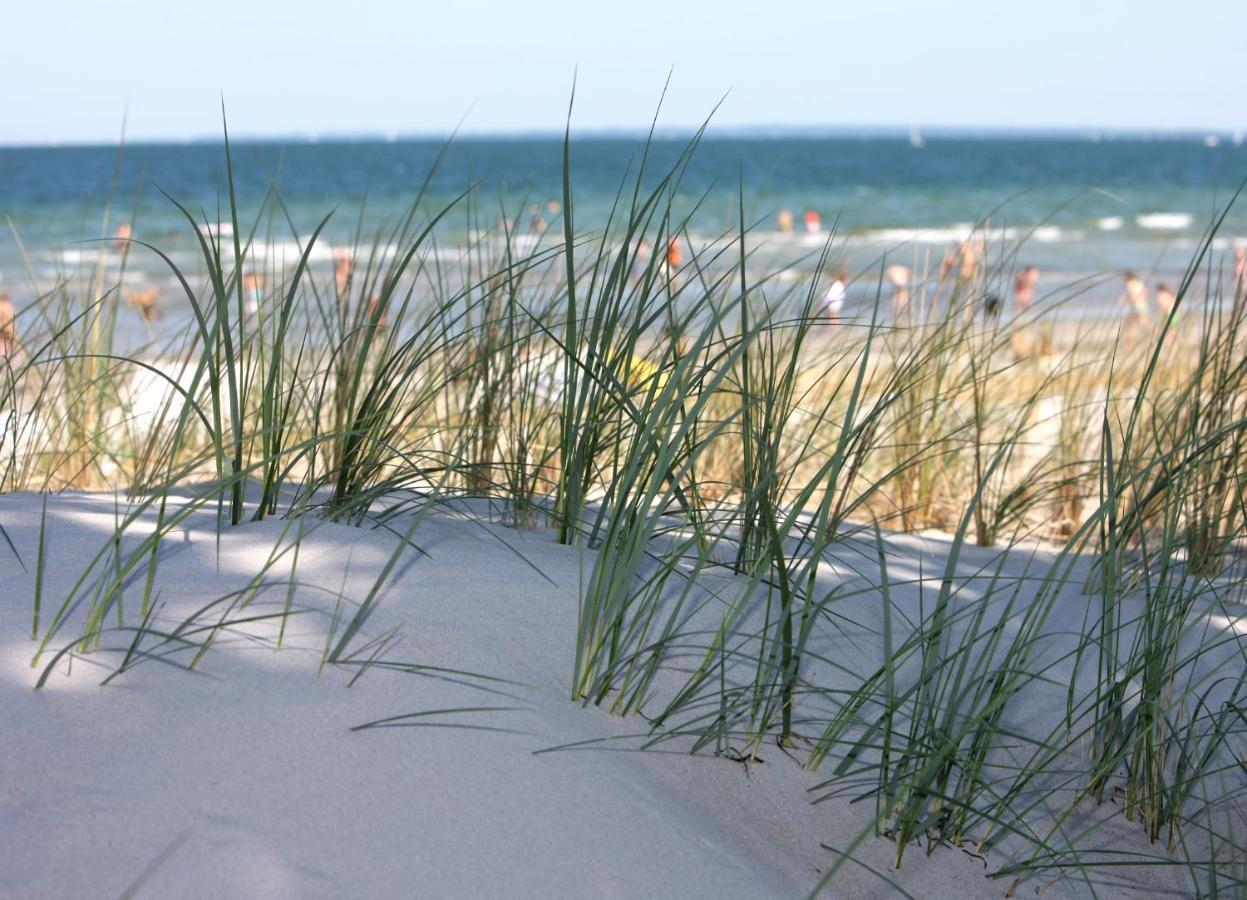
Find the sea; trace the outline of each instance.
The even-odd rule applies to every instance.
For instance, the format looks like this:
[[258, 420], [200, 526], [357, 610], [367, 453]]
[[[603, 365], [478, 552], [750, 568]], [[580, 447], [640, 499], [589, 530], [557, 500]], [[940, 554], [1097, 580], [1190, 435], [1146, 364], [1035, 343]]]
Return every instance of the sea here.
[[[757, 265], [807, 274], [830, 239], [831, 259], [849, 270], [858, 295], [871, 291], [883, 266], [898, 263], [926, 272], [960, 242], [978, 234], [1003, 274], [1025, 264], [1040, 268], [1040, 293], [1067, 285], [1092, 285], [1079, 301], [1112, 312], [1125, 270], [1137, 271], [1150, 285], [1179, 282], [1212, 224], [1220, 222], [1204, 267], [1232, 268], [1232, 247], [1247, 243], [1247, 199], [1230, 204], [1247, 175], [1247, 147], [1241, 136], [1076, 134], [1024, 135], [911, 134], [705, 135], [692, 150], [688, 136], [581, 136], [570, 141], [570, 168], [575, 232], [590, 235], [604, 227], [619, 196], [630, 199], [637, 176], [647, 188], [684, 158], [681, 178], [668, 189], [673, 215], [688, 218], [687, 241], [704, 246], [737, 231], [743, 213]], [[325, 215], [331, 215], [312, 261], [328, 268], [338, 248], [375, 241], [419, 198], [423, 216], [454, 203], [439, 227], [438, 244], [446, 254], [504, 220], [515, 233], [561, 233], [564, 159], [563, 136], [374, 140], [234, 141], [231, 146], [232, 179], [244, 229], [259, 221], [252, 252], [290, 256]], [[197, 228], [221, 230], [230, 218], [226, 152], [221, 140], [176, 144], [0, 148], [0, 287], [20, 307], [61, 278], [73, 278], [101, 262], [120, 272], [116, 243], [107, 240], [125, 222], [136, 239], [158, 246], [191, 274], [197, 266]], [[178, 322], [186, 305], [159, 256], [135, 245], [127, 257], [125, 290], [158, 289]], [[197, 224], [189, 223], [173, 201], [190, 210]]]

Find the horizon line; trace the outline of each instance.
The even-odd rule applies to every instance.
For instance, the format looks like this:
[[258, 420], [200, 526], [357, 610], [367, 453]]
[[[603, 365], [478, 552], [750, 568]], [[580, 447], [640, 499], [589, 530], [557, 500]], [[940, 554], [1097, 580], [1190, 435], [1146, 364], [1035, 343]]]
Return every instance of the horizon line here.
[[[703, 139], [747, 139], [760, 140], [781, 138], [814, 139], [910, 139], [917, 133], [924, 139], [1078, 139], [1092, 142], [1122, 139], [1145, 140], [1200, 140], [1227, 138], [1234, 145], [1242, 144], [1247, 130], [1223, 128], [1103, 126], [1076, 125], [914, 125], [754, 125], [706, 127]], [[229, 137], [232, 144], [402, 143], [489, 140], [563, 140], [563, 128], [536, 128], [532, 129], [480, 129], [412, 131], [326, 131], [246, 132]], [[205, 133], [186, 137], [148, 137], [112, 140], [76, 139], [33, 141], [0, 139], [0, 149], [113, 148], [120, 146], [179, 146], [221, 143], [222, 135]], [[620, 127], [572, 128], [571, 136], [581, 139], [645, 139], [651, 134], [648, 127]], [[653, 129], [654, 140], [687, 140], [698, 134], [699, 127], [675, 126]]]

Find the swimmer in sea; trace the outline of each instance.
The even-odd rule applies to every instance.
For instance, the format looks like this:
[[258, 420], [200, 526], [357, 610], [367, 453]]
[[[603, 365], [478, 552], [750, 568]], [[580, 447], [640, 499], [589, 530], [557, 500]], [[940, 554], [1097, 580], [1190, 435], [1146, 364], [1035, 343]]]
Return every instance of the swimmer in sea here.
[[792, 212], [787, 209], [781, 209], [777, 216], [777, 228], [780, 233], [791, 234], [794, 230], [794, 217]]
[[821, 233], [822, 229], [821, 217], [817, 211], [808, 208], [803, 214], [804, 226], [807, 234], [816, 234]]
[[546, 223], [539, 203], [532, 203], [527, 206], [526, 212], [529, 218], [529, 232], [536, 234], [541, 234], [545, 229]]

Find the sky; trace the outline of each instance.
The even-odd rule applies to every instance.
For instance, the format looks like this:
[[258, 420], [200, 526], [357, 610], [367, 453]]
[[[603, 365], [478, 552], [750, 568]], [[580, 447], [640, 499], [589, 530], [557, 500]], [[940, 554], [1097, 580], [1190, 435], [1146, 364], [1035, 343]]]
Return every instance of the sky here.
[[829, 0], [822, 2], [671, 0], [408, 2], [401, 0], [213, 0], [207, 3], [143, 0], [8, 0], [3, 11], [5, 88], [0, 89], [0, 144], [115, 142], [125, 121], [127, 141], [184, 140], [219, 135], [222, 96], [234, 137], [309, 137], [446, 134], [461, 123], [464, 133], [561, 131], [575, 75], [574, 129], [638, 131], [649, 124], [669, 72], [672, 79], [659, 122], [673, 131], [697, 126], [722, 101], [711, 122], [720, 129], [965, 128], [1237, 131], [1247, 129], [1247, 3], [1240, 0], [947, 0]]

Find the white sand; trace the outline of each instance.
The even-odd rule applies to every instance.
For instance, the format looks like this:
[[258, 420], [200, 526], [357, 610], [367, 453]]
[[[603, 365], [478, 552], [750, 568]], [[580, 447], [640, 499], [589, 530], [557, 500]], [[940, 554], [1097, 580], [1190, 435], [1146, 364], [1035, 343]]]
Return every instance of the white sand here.
[[[867, 825], [874, 805], [837, 799], [811, 806], [808, 789], [828, 775], [807, 772], [772, 744], [753, 766], [683, 753], [678, 742], [637, 753], [627, 741], [535, 755], [540, 748], [645, 731], [643, 720], [615, 717], [568, 702], [579, 584], [591, 561], [581, 551], [555, 545], [547, 532], [519, 532], [438, 514], [422, 525], [415, 538], [427, 556], [408, 554], [356, 646], [398, 628], [384, 658], [464, 670], [518, 682], [512, 685], [372, 668], [348, 690], [349, 669], [316, 672], [337, 593], [362, 600], [396, 543], [389, 533], [324, 524], [303, 540], [295, 605], [311, 611], [291, 619], [284, 649], [274, 650], [275, 621], [253, 623], [224, 632], [193, 673], [149, 658], [103, 687], [98, 684], [121, 660], [118, 651], [75, 658], [36, 692], [30, 634], [33, 573], [22, 573], [6, 547], [0, 553], [0, 897], [116, 897], [138, 880], [149, 897], [804, 896], [836, 857], [819, 845], [844, 847]], [[198, 512], [164, 548], [157, 582], [165, 625], [241, 585], [260, 567], [287, 523], [272, 520], [225, 530], [218, 546], [213, 515]], [[985, 864], [958, 849], [910, 847], [901, 871], [890, 869], [896, 846], [871, 837], [832, 884], [834, 897], [892, 896], [894, 891], [868, 865], [919, 897], [999, 897], [1009, 884], [985, 879]], [[114, 528], [113, 496], [63, 495], [48, 501], [49, 541], [44, 623]], [[33, 495], [0, 496], [0, 520], [33, 570], [41, 500]], [[463, 707], [512, 708], [421, 717], [422, 726], [349, 730], [382, 717]], [[247, 614], [274, 612], [285, 599], [283, 588], [253, 602]], [[52, 644], [62, 648], [82, 629], [80, 609]], [[127, 619], [137, 621], [142, 572], [127, 593]], [[1041, 897], [1082, 892], [1063, 880], [1047, 886]], [[1160, 875], [1154, 888], [1180, 889], [1180, 878]], [[114, 635], [105, 645], [123, 649], [128, 637]], [[274, 567], [273, 578], [288, 576], [288, 560]], [[184, 667], [189, 653], [167, 658]]]

